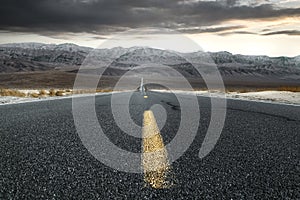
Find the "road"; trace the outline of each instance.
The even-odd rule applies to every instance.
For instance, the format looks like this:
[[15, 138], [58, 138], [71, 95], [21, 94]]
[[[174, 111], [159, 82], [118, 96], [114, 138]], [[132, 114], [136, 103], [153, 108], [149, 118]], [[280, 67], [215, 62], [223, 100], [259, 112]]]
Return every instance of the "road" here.
[[[120, 172], [101, 163], [91, 155], [82, 143], [76, 131], [72, 113], [72, 99], [65, 99], [0, 106], [0, 170], [0, 199], [275, 199], [300, 199], [300, 163], [299, 159], [300, 139], [300, 106], [294, 106], [235, 100], [228, 100], [227, 116], [221, 136], [212, 152], [201, 160], [198, 155], [200, 148], [208, 127], [210, 116], [210, 99], [206, 97], [198, 97], [201, 115], [200, 124], [196, 137], [188, 150], [177, 160], [171, 164], [173, 185], [163, 189], [154, 188], [146, 184], [144, 174]], [[138, 125], [142, 125], [144, 111], [154, 104], [160, 104], [165, 107], [168, 114], [168, 119], [165, 126], [160, 133], [165, 144], [169, 143], [176, 133], [180, 119], [180, 108], [176, 99], [172, 94], [151, 92], [147, 93], [147, 100], [137, 92], [132, 96], [129, 107], [132, 117]], [[119, 147], [132, 152], [142, 152], [142, 140], [123, 134], [112, 118], [110, 102], [111, 95], [96, 96], [96, 110], [99, 121], [110, 140]], [[80, 97], [84, 103], [86, 97]]]

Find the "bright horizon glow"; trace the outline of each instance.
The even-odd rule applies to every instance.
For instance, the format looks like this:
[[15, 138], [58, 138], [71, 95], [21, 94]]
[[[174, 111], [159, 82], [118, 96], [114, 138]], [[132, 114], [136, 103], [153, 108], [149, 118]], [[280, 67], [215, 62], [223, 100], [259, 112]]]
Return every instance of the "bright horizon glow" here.
[[300, 37], [298, 36], [275, 35], [271, 36], [243, 35], [233, 35], [227, 36], [209, 35], [202, 34], [198, 35], [188, 36], [200, 45], [202, 45], [202, 48], [206, 51], [216, 52], [217, 51], [227, 51], [234, 54], [253, 55], [265, 55], [275, 57], [281, 56], [294, 57], [300, 55], [300, 49], [298, 44], [300, 44]]
[[[281, 56], [285, 56], [292, 57], [300, 55], [300, 50], [299, 46], [300, 42], [300, 36], [276, 35], [264, 36], [260, 35], [244, 34], [221, 35], [213, 34], [204, 33], [200, 34], [185, 34], [185, 36], [191, 39], [201, 47], [205, 52], [212, 52], [227, 51], [234, 54], [253, 55], [265, 55], [274, 57]], [[80, 34], [66, 35], [66, 37], [59, 37], [55, 38], [36, 34], [26, 33], [1, 33], [0, 38], [0, 44], [11, 43], [36, 42], [41, 43], [52, 44], [73, 43], [77, 45], [95, 48], [99, 47], [102, 43], [106, 41], [105, 39], [95, 39], [96, 35], [88, 34]], [[191, 48], [184, 46], [180, 49], [173, 49], [170, 44], [171, 50], [186, 52], [198, 51], [200, 49]], [[122, 42], [122, 43], [116, 41], [116, 46], [128, 47], [132, 46], [131, 40], [126, 43]], [[159, 36], [161, 41], [163, 41], [163, 36]], [[106, 36], [110, 38], [114, 36]], [[148, 36], [148, 40], [152, 36]], [[140, 46], [143, 46], [142, 42]]]

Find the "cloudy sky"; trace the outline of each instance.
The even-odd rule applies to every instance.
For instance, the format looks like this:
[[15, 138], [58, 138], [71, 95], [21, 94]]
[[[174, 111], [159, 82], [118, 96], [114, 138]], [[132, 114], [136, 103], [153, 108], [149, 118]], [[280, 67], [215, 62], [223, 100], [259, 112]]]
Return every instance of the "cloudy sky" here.
[[23, 42], [62, 43], [68, 42], [86, 46], [96, 47], [102, 42], [120, 32], [140, 28], [154, 27], [167, 28], [178, 31], [195, 41], [206, 51], [228, 51], [234, 53], [277, 56], [281, 55], [292, 56], [300, 55], [300, 0], [2, 0], [0, 10], [0, 43]]

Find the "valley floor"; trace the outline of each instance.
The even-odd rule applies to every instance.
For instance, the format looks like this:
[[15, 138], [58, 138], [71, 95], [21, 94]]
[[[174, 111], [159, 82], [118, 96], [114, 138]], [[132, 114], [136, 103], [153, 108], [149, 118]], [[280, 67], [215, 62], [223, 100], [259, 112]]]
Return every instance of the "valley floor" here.
[[[289, 104], [300, 105], [300, 92], [280, 91], [269, 91], [247, 92], [226, 92], [225, 94], [218, 91], [209, 91], [205, 90], [201, 91], [194, 91], [174, 90], [173, 93], [186, 94], [196, 94], [197, 96], [218, 97], [222, 97], [226, 96], [226, 98], [243, 100], [258, 101], [268, 102]], [[42, 91], [34, 90], [13, 90], [17, 94], [26, 94], [26, 96], [19, 96], [15, 95], [5, 96], [0, 96], [0, 105], [6, 104], [10, 104], [30, 102], [36, 101], [51, 100], [63, 98], [67, 98], [78, 97], [97, 94], [95, 95], [111, 94], [113, 91], [97, 91], [96, 93], [92, 93], [87, 91], [81, 94], [78, 93], [66, 92], [66, 90], [58, 95], [50, 96], [48, 90], [40, 90]], [[166, 90], [151, 90], [153, 91], [169, 93], [172, 91]], [[45, 95], [40, 95], [41, 91], [45, 92]], [[39, 95], [40, 96], [35, 96], [31, 94]], [[57, 92], [62, 91], [61, 89]]]

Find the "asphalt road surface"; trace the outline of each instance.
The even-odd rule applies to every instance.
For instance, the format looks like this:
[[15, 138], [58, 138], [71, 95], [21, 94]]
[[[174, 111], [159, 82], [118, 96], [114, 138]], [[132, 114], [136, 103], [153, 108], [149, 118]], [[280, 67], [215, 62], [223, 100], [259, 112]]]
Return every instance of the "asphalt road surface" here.
[[[65, 99], [0, 106], [0, 199], [277, 199], [300, 199], [300, 163], [299, 159], [300, 139], [300, 106], [294, 106], [264, 103], [235, 100], [228, 100], [227, 116], [222, 134], [215, 147], [208, 156], [200, 159], [198, 154], [210, 120], [210, 99], [205, 97], [198, 97], [201, 113], [200, 125], [195, 139], [187, 151], [171, 165], [173, 186], [162, 189], [153, 188], [145, 184], [144, 174], [127, 173], [118, 171], [103, 164], [92, 156], [82, 143], [76, 131], [72, 113], [72, 99]], [[142, 125], [143, 121], [143, 112], [154, 104], [161, 104], [166, 109], [168, 116], [167, 121], [161, 133], [165, 144], [169, 143], [176, 133], [180, 119], [180, 107], [174, 95], [164, 93], [147, 92], [148, 98], [144, 98], [140, 93], [136, 92], [132, 97], [129, 105], [131, 116], [137, 124]], [[141, 152], [141, 140], [123, 133], [114, 122], [110, 104], [111, 95], [96, 96], [96, 110], [99, 121], [109, 139], [120, 148], [134, 152]], [[79, 97], [84, 104], [87, 97]]]

